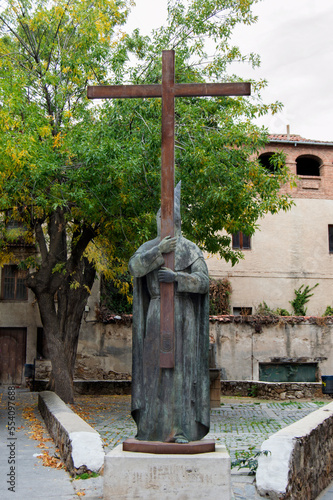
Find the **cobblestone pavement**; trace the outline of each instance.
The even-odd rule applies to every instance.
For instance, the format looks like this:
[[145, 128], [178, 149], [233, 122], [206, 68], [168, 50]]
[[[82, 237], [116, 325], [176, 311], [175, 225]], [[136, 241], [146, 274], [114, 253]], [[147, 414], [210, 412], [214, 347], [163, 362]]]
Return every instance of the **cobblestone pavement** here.
[[[324, 401], [253, 402], [232, 400], [227, 402], [222, 402], [221, 407], [211, 410], [211, 428], [207, 438], [213, 438], [218, 443], [226, 445], [233, 460], [236, 450], [247, 450], [251, 447], [260, 448], [262, 442], [280, 429], [304, 417], [310, 413], [326, 404]], [[136, 428], [130, 413], [130, 396], [82, 396], [77, 398], [76, 403], [71, 408], [100, 433], [103, 440], [106, 452], [110, 451], [113, 447], [129, 437], [134, 437]]]
[[[262, 401], [240, 398], [231, 400], [222, 397], [222, 403], [220, 407], [211, 410], [211, 429], [206, 438], [214, 438], [218, 444], [225, 444], [233, 461], [241, 451], [254, 451], [259, 450], [262, 442], [280, 429], [302, 418], [330, 401], [288, 401], [284, 402]], [[134, 437], [136, 428], [130, 414], [130, 396], [83, 396], [77, 398], [77, 402], [72, 408], [93, 427], [100, 433], [104, 442], [106, 453], [125, 439], [129, 437]], [[232, 468], [232, 487], [234, 500], [249, 500], [262, 498], [257, 495], [254, 484], [254, 477], [243, 471]], [[324, 496], [325, 500], [333, 500], [333, 496]]]

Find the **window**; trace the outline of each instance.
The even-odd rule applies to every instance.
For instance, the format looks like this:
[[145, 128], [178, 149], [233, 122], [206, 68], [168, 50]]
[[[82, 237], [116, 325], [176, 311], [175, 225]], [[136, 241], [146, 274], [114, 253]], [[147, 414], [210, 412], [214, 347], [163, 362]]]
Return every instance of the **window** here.
[[259, 363], [259, 381], [276, 382], [318, 382], [318, 363], [300, 363], [294, 362], [286, 363], [280, 362], [282, 363]]
[[240, 231], [237, 231], [239, 232], [233, 234], [232, 237], [232, 248], [235, 249], [251, 249], [251, 237], [246, 235]]
[[259, 161], [262, 166], [268, 171], [272, 173], [275, 173], [275, 167], [273, 163], [271, 160], [274, 155], [274, 153], [270, 152], [272, 153], [264, 153], [259, 156]]
[[27, 288], [25, 284], [26, 271], [19, 270], [16, 265], [5, 265], [2, 270], [2, 300], [15, 300], [19, 301], [23, 300], [27, 300], [28, 296], [27, 292]]
[[236, 316], [247, 316], [252, 315], [252, 307], [233, 307], [233, 315]]
[[310, 176], [320, 176], [320, 170], [321, 160], [316, 157], [305, 155], [298, 157], [296, 161], [296, 171], [297, 175]]
[[333, 253], [333, 225], [329, 225], [328, 227], [328, 231], [329, 247], [329, 253]]

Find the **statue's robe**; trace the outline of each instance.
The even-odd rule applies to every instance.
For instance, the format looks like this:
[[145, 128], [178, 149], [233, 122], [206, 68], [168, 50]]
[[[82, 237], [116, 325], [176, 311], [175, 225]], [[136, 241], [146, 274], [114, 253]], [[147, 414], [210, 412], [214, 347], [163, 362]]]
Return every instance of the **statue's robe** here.
[[199, 440], [209, 432], [210, 405], [209, 388], [209, 302], [208, 298], [209, 284], [208, 270], [202, 253], [196, 245], [182, 237], [178, 237], [175, 255], [175, 270], [178, 275], [175, 284], [175, 366], [171, 369], [159, 368], [160, 334], [160, 288], [158, 278], [158, 271], [164, 264], [164, 259], [158, 247], [160, 239], [151, 240], [140, 247], [130, 260], [129, 269], [134, 278], [133, 317], [133, 358], [132, 381], [132, 415], [137, 425], [137, 439], [141, 440], [171, 442], [180, 437], [184, 437], [190, 441]]

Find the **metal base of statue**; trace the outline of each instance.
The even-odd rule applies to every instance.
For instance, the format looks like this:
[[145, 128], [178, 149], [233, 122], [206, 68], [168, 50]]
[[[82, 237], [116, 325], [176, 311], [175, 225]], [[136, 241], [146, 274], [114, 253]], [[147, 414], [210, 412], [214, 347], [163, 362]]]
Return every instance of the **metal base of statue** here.
[[193, 454], [213, 452], [215, 451], [215, 441], [213, 440], [206, 439], [179, 444], [180, 443], [170, 443], [155, 441], [140, 441], [134, 438], [130, 438], [123, 442], [123, 450], [127, 451], [143, 453], [162, 454]]
[[124, 451], [122, 445], [118, 446], [105, 456], [104, 477], [104, 500], [118, 499], [123, 500], [157, 500], [197, 499], [204, 500], [231, 500], [231, 480], [230, 457], [224, 446], [217, 445], [214, 452], [191, 454], [167, 454]]

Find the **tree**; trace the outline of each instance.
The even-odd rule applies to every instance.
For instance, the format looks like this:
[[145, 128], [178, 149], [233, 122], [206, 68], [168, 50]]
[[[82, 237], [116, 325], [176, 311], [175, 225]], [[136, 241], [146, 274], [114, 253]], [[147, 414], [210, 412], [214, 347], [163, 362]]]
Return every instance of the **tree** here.
[[[3, 139], [0, 145], [0, 189], [3, 232], [6, 236], [1, 243], [1, 262], [17, 261], [19, 266], [31, 269], [26, 283], [36, 295], [52, 363], [52, 383], [56, 392], [66, 401], [73, 401], [73, 372], [80, 324], [85, 304], [97, 270], [108, 269], [114, 272], [124, 269], [129, 255], [155, 231], [154, 215], [159, 205], [160, 189], [160, 99], [120, 100], [93, 105], [85, 98], [86, 86], [90, 84], [121, 83], [159, 83], [161, 78], [161, 49], [176, 48], [176, 77], [178, 82], [238, 80], [236, 76], [226, 74], [229, 63], [240, 58], [256, 66], [259, 62], [255, 55], [242, 56], [237, 48], [228, 46], [232, 29], [238, 22], [249, 23], [254, 22], [250, 7], [256, 0], [197, 0], [170, 2], [167, 23], [148, 37], [142, 37], [137, 29], [129, 36], [117, 29], [124, 23], [127, 12], [126, 1], [99, 0], [94, 2], [66, 0], [11, 1], [1, 14], [0, 65], [0, 126]], [[279, 194], [279, 186], [289, 178], [281, 156], [275, 157], [278, 168], [273, 176], [252, 157], [266, 142], [266, 133], [251, 122], [259, 114], [279, 109], [280, 104], [262, 105], [258, 99], [264, 82], [253, 82], [254, 100], [242, 98], [177, 99], [176, 177], [182, 179], [184, 234], [208, 251], [217, 252], [234, 263], [242, 256], [230, 250], [230, 236], [220, 235], [223, 228], [230, 234], [238, 230], [253, 234], [258, 218], [267, 213], [289, 208], [291, 200]], [[9, 252], [8, 241], [18, 236], [5, 229], [12, 218], [21, 224], [21, 236], [36, 243], [37, 255], [23, 258]]]
[[[107, 220], [100, 216], [101, 205], [98, 200], [107, 198], [107, 192], [100, 180], [103, 174], [100, 170], [84, 169], [73, 155], [70, 136], [75, 125], [81, 121], [91, 125], [94, 111], [89, 109], [85, 93], [88, 82], [103, 82], [106, 76], [118, 74], [110, 54], [110, 45], [114, 45], [113, 55], [117, 53], [118, 29], [126, 19], [126, 2], [122, 0], [75, 1], [71, 0], [8, 1], [8, 7], [1, 13], [0, 120], [2, 139], [0, 147], [1, 169], [1, 208], [3, 212], [3, 231], [8, 225], [8, 218], [19, 222], [27, 239], [34, 239], [38, 249], [38, 258], [9, 254], [7, 244], [9, 233], [2, 243], [2, 260], [17, 261], [21, 267], [34, 268], [27, 278], [27, 285], [36, 295], [52, 364], [52, 383], [57, 393], [66, 401], [73, 401], [73, 372], [80, 324], [86, 301], [96, 273], [92, 259], [85, 253], [90, 242], [96, 237]], [[121, 54], [115, 60], [121, 61]]]

